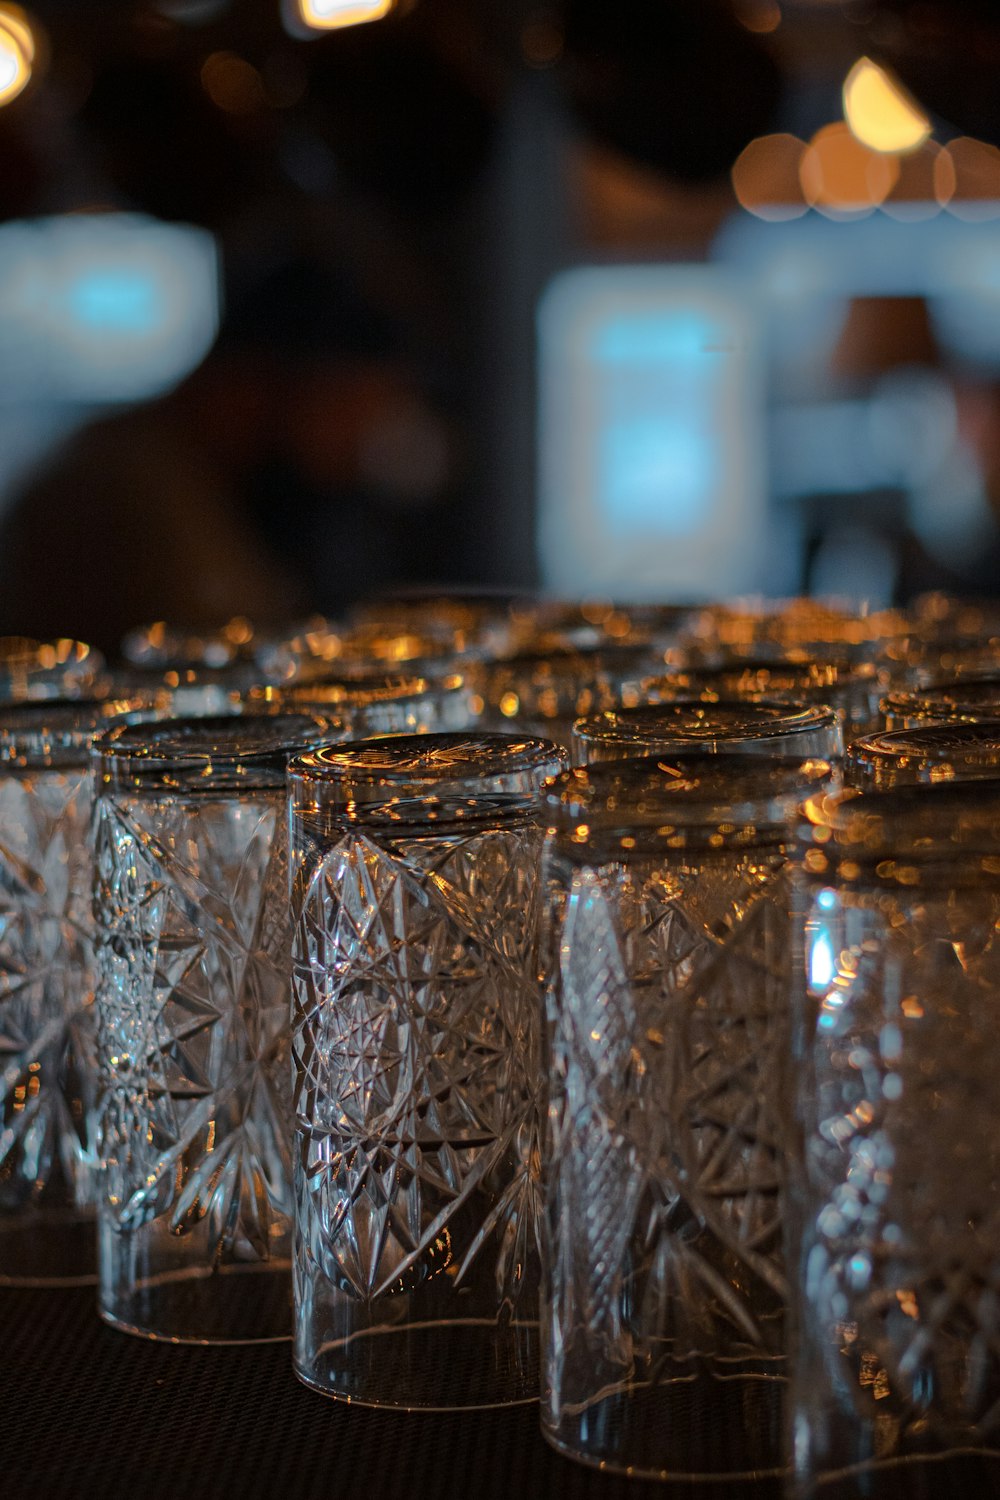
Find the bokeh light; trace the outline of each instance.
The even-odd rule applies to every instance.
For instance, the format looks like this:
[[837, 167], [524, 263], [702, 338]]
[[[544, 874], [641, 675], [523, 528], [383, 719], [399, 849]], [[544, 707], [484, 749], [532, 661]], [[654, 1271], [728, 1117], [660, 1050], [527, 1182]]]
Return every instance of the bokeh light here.
[[934, 217], [951, 196], [954, 188], [954, 173], [947, 151], [931, 139], [915, 151], [899, 157], [897, 161], [898, 173], [897, 179], [881, 205], [882, 211], [903, 222], [915, 222]]
[[794, 219], [807, 212], [809, 206], [803, 197], [800, 172], [805, 143], [792, 134], [778, 133], [753, 139], [736, 160], [731, 173], [732, 186], [736, 197], [743, 208], [760, 218], [776, 222]]
[[842, 92], [845, 119], [852, 133], [861, 144], [876, 152], [901, 153], [917, 150], [931, 135], [931, 124], [925, 114], [897, 80], [867, 57], [862, 57], [854, 64], [845, 81]]
[[953, 188], [948, 207], [956, 217], [972, 222], [984, 221], [1000, 217], [1000, 149], [993, 145], [971, 137], [961, 137], [950, 142], [946, 150], [953, 176]]
[[229, 114], [252, 114], [267, 106], [268, 100], [260, 74], [247, 60], [231, 52], [221, 51], [211, 54], [203, 63], [200, 74], [203, 87], [216, 106]]
[[829, 217], [839, 218], [858, 217], [871, 212], [883, 202], [893, 188], [899, 176], [899, 167], [897, 158], [871, 150], [860, 142], [844, 122], [836, 122], [823, 127], [814, 135], [801, 160], [800, 179], [803, 194], [807, 202]]
[[735, 8], [737, 19], [747, 30], [760, 35], [773, 33], [781, 25], [782, 15], [778, 0], [736, 0]]
[[0, 106], [9, 103], [21, 94], [31, 79], [36, 48], [32, 27], [25, 12], [16, 5], [0, 4]]
[[298, 18], [309, 30], [324, 30], [339, 29], [382, 19], [395, 8], [395, 0], [297, 0]]

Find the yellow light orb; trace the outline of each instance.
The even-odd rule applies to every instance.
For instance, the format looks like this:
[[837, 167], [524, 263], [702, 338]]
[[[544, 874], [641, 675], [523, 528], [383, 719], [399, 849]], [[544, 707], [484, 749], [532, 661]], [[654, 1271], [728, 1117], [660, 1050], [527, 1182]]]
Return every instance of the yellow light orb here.
[[931, 123], [919, 106], [895, 78], [867, 57], [862, 57], [852, 67], [844, 83], [842, 93], [845, 119], [856, 139], [872, 150], [883, 153], [904, 154], [919, 149], [931, 135]]
[[35, 55], [35, 42], [31, 26], [25, 13], [19, 6], [0, 4], [0, 106], [10, 103], [23, 92], [32, 77], [32, 66]]
[[315, 30], [325, 30], [340, 29], [381, 19], [390, 13], [395, 5], [395, 0], [298, 0], [299, 16], [306, 27]]

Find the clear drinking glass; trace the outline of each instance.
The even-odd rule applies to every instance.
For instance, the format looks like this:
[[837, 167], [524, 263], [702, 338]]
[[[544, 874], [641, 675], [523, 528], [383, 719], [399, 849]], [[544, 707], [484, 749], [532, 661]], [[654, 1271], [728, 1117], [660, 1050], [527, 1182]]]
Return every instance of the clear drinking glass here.
[[885, 728], [890, 731], [913, 728], [928, 722], [949, 720], [973, 722], [979, 719], [1000, 716], [1000, 675], [969, 673], [906, 690], [901, 689], [886, 694], [880, 704]]
[[129, 1332], [175, 1341], [232, 1343], [290, 1336], [292, 1220], [289, 1018], [290, 937], [285, 772], [291, 754], [337, 735], [340, 726], [302, 714], [257, 714], [234, 717], [182, 719], [116, 729], [98, 746], [95, 894], [100, 1146], [103, 1170], [99, 1218], [99, 1311], [106, 1321]]
[[50, 700], [0, 705], [0, 1285], [79, 1284], [95, 1280], [96, 1131], [91, 892], [93, 862], [90, 829], [92, 786], [89, 757], [91, 743], [116, 715], [136, 707], [135, 700]]
[[846, 741], [880, 728], [879, 701], [885, 685], [873, 664], [834, 658], [816, 660], [792, 651], [773, 657], [736, 656], [715, 667], [697, 666], [643, 683], [643, 702], [664, 702], [672, 696], [701, 698], [705, 701], [756, 699], [797, 702], [804, 705], [830, 705], [841, 715]]
[[462, 673], [452, 673], [431, 681], [418, 675], [381, 675], [352, 678], [324, 677], [257, 689], [249, 695], [249, 702], [267, 702], [304, 711], [336, 714], [353, 738], [400, 733], [461, 731], [472, 727], [482, 709], [482, 699]]
[[0, 637], [0, 702], [16, 702], [38, 699], [92, 697], [100, 691], [105, 665], [103, 656], [88, 644], [68, 639], [45, 642], [17, 636]]
[[790, 1263], [799, 1267], [799, 1325], [792, 1395], [797, 1494], [932, 1497], [952, 1493], [942, 1458], [977, 1460], [979, 1477], [962, 1492], [975, 1496], [998, 1493], [1000, 1466], [1000, 1077], [994, 1053], [1000, 983], [1000, 793], [979, 783], [813, 798], [803, 821], [798, 881], [802, 926], [796, 1053], [788, 1092], [805, 1148], [795, 1167], [788, 1218]]
[[550, 790], [545, 876], [549, 899], [547, 1017], [549, 1075], [543, 1299], [543, 1433], [555, 1448], [600, 1468], [662, 1478], [755, 1477], [782, 1472], [787, 1283], [782, 1237], [786, 1137], [776, 1097], [788, 1043], [791, 923], [785, 859], [793, 808], [830, 778], [831, 764], [722, 754], [659, 762], [644, 759], [573, 769]]
[[843, 753], [843, 735], [839, 714], [831, 708], [765, 700], [733, 699], [706, 702], [699, 698], [678, 697], [668, 702], [611, 710], [577, 720], [573, 726], [571, 759], [578, 764], [671, 753], [751, 753], [802, 760], [812, 757], [837, 760]]
[[320, 1392], [367, 1404], [411, 1408], [483, 1407], [529, 1400], [537, 1396], [537, 1217], [540, 1111], [540, 786], [565, 763], [552, 743], [508, 736], [431, 735], [387, 738], [316, 751], [296, 759], [289, 770], [293, 836], [296, 1291], [295, 1373]]
[[486, 665], [483, 670], [484, 720], [488, 726], [549, 737], [568, 750], [575, 719], [622, 703], [623, 699], [641, 701], [640, 681], [662, 669], [648, 643], [637, 645], [606, 645], [589, 650], [571, 649], [532, 651]]
[[888, 732], [863, 738], [849, 747], [845, 763], [845, 778], [849, 784], [864, 790], [891, 790], [901, 786], [973, 780], [1000, 780], [1000, 718], [966, 722], [931, 722], [912, 729]]

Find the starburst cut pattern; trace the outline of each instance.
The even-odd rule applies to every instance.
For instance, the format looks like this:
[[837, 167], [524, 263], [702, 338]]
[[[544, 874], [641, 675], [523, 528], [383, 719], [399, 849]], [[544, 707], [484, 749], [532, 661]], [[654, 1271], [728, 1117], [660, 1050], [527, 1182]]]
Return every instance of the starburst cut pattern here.
[[880, 892], [880, 902], [848, 912], [850, 931], [839, 933], [839, 970], [813, 1044], [816, 1109], [807, 1154], [811, 1209], [806, 1227], [807, 1335], [821, 1351], [831, 1377], [859, 1416], [876, 1423], [881, 1458], [915, 1444], [1000, 1444], [1000, 1194], [1000, 1148], [997, 1144], [995, 1066], [984, 1039], [993, 1033], [1000, 976], [996, 892], [978, 890], [960, 903], [940, 896], [912, 905]]
[[0, 1203], [6, 1210], [50, 1203], [86, 1208], [94, 1202], [94, 1072], [89, 823], [91, 779], [85, 772], [50, 770], [0, 777]]
[[553, 1342], [562, 1365], [549, 1382], [569, 1402], [593, 1393], [595, 1369], [606, 1384], [638, 1377], [663, 1353], [773, 1356], [782, 1353], [782, 1316], [786, 1293], [780, 1233], [784, 1149], [774, 1098], [788, 1005], [787, 893], [780, 860], [746, 860], [675, 873], [663, 867], [574, 868], [555, 904], [559, 949], [558, 979], [547, 996], [553, 1077], [549, 1117], [549, 1215], [554, 1258], [549, 1274], [561, 1336]]
[[255, 1261], [288, 1250], [291, 1210], [288, 1014], [289, 923], [287, 915], [287, 840], [276, 797], [206, 800], [194, 810], [183, 804], [99, 801], [97, 811], [97, 951], [102, 1153], [105, 1161], [105, 1212], [123, 1233], [160, 1219], [174, 1235], [184, 1235], [201, 1225], [214, 1260]]
[[361, 835], [347, 836], [308, 870], [295, 937], [293, 1046], [298, 1144], [297, 1182], [303, 1250], [325, 1277], [353, 1297], [370, 1301], [389, 1291], [411, 1289], [445, 1268], [459, 1286], [492, 1247], [499, 1301], [514, 1304], [535, 1258], [538, 1156], [539, 1016], [537, 868], [540, 832], [518, 828], [458, 837], [395, 841], [388, 849]]

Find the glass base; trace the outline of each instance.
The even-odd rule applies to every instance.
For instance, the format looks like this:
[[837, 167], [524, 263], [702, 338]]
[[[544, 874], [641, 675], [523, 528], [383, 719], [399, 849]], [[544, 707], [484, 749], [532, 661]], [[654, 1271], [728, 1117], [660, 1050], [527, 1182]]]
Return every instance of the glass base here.
[[98, 1281], [97, 1268], [96, 1225], [94, 1215], [64, 1209], [60, 1211], [22, 1210], [11, 1216], [0, 1215], [0, 1286], [21, 1287], [68, 1287], [94, 1285]]
[[878, 1500], [990, 1500], [1000, 1495], [1000, 1452], [993, 1450], [952, 1449], [942, 1452], [902, 1456], [810, 1475], [799, 1474], [790, 1491], [798, 1500]]
[[340, 1340], [323, 1342], [308, 1359], [297, 1352], [294, 1362], [295, 1375], [310, 1389], [350, 1404], [410, 1411], [483, 1410], [537, 1402], [538, 1323], [518, 1321], [499, 1328], [495, 1318], [467, 1318], [365, 1328]]
[[784, 1456], [785, 1440], [783, 1417], [787, 1386], [784, 1376], [765, 1369], [751, 1372], [729, 1369], [721, 1376], [699, 1362], [678, 1361], [679, 1372], [650, 1386], [624, 1385], [606, 1390], [587, 1403], [563, 1407], [556, 1421], [542, 1401], [542, 1436], [560, 1454], [602, 1471], [640, 1478], [686, 1482], [748, 1481], [783, 1478], [791, 1469]]
[[289, 1260], [243, 1265], [231, 1265], [213, 1269], [189, 1268], [143, 1279], [122, 1290], [100, 1286], [97, 1309], [103, 1321], [123, 1332], [153, 1340], [199, 1345], [270, 1343], [290, 1340], [292, 1333], [292, 1286]]

